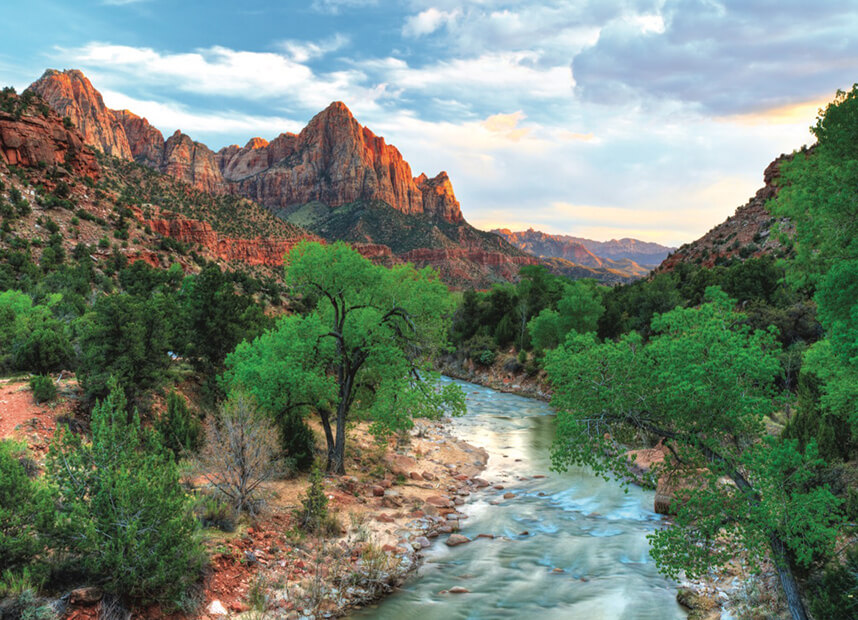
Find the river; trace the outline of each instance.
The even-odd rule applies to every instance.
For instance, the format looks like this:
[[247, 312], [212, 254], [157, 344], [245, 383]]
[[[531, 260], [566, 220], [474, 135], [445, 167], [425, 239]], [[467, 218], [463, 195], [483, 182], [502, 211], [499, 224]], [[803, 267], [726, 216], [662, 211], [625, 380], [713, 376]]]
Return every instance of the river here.
[[[482, 477], [506, 488], [477, 491], [463, 509], [470, 519], [464, 520], [461, 533], [475, 540], [452, 549], [443, 544], [444, 535], [429, 548], [418, 574], [391, 596], [354, 614], [352, 618], [406, 620], [496, 619], [667, 620], [687, 618], [675, 599], [676, 585], [659, 575], [649, 554], [646, 535], [659, 525], [660, 517], [652, 511], [654, 493], [631, 486], [626, 494], [618, 483], [607, 482], [580, 468], [560, 474], [549, 471], [554, 418], [551, 408], [542, 402], [458, 381], [468, 396], [468, 414], [453, 421], [453, 435], [489, 451], [489, 459]], [[461, 594], [440, 593], [457, 585], [470, 592]], [[496, 539], [476, 538], [480, 533], [494, 535]], [[503, 499], [504, 493], [515, 493], [514, 499]]]

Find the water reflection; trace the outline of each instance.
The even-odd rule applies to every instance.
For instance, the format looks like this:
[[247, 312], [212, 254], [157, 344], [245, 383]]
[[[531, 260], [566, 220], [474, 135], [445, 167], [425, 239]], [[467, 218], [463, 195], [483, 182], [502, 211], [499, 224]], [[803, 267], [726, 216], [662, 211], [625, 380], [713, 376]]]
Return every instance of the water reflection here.
[[[484, 478], [506, 488], [478, 492], [465, 508], [470, 518], [464, 522], [462, 533], [474, 539], [479, 533], [494, 534], [495, 539], [480, 539], [452, 549], [438, 541], [429, 550], [419, 574], [394, 595], [353, 617], [432, 620], [513, 618], [612, 620], [673, 620], [687, 617], [676, 602], [674, 586], [658, 574], [649, 553], [646, 536], [657, 524], [659, 516], [652, 512], [653, 494], [633, 487], [628, 493], [580, 468], [563, 474], [549, 473], [549, 450], [553, 436], [553, 415], [544, 403], [460, 382], [468, 395], [468, 415], [454, 422], [456, 435], [487, 450], [490, 456]], [[469, 594], [439, 594], [454, 586], [466, 587]], [[507, 492], [515, 493], [515, 499], [502, 499]]]

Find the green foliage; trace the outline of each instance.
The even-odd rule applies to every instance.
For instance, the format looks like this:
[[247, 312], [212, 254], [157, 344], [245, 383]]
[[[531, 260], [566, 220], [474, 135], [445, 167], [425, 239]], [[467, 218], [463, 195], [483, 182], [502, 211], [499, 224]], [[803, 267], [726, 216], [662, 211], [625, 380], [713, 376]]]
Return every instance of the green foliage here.
[[300, 471], [308, 471], [314, 462], [315, 456], [315, 438], [312, 430], [307, 424], [303, 418], [298, 415], [286, 415], [277, 416], [278, 427], [280, 432], [283, 455], [294, 463], [295, 468]]
[[163, 294], [156, 293], [145, 300], [126, 294], [116, 294], [99, 297], [90, 312], [79, 321], [81, 354], [79, 367], [81, 383], [89, 397], [102, 398], [109, 392], [109, 379], [114, 376], [124, 389], [128, 400], [132, 401], [163, 384], [170, 361], [168, 354], [172, 331], [171, 321], [168, 315], [169, 301]]
[[604, 313], [605, 309], [601, 302], [602, 292], [595, 282], [590, 280], [577, 280], [564, 285], [562, 296], [556, 304], [556, 309], [545, 308], [527, 324], [534, 347], [541, 350], [552, 349], [562, 342], [570, 331], [578, 333], [596, 332], [599, 318]]
[[48, 305], [35, 305], [31, 297], [19, 291], [10, 290], [0, 293], [0, 364], [19, 370], [28, 370], [43, 374], [70, 366], [73, 354], [64, 324], [54, 317], [49, 306], [57, 304], [61, 298], [55, 295], [47, 300]]
[[48, 402], [54, 400], [57, 394], [56, 386], [50, 376], [40, 375], [34, 375], [30, 380], [30, 387], [33, 393], [34, 400], [38, 403]]
[[163, 445], [174, 453], [177, 458], [188, 453], [198, 452], [202, 444], [203, 430], [201, 423], [190, 411], [184, 398], [176, 392], [170, 392], [167, 399], [167, 410], [156, 422], [156, 427], [161, 436]]
[[847, 551], [844, 563], [834, 559], [825, 569], [821, 575], [815, 576], [811, 581], [809, 589], [809, 606], [815, 618], [824, 618], [828, 620], [852, 620], [858, 616], [858, 547], [854, 547]]
[[309, 478], [310, 483], [305, 496], [301, 501], [302, 507], [297, 510], [296, 514], [300, 527], [306, 531], [314, 534], [333, 535], [339, 533], [339, 525], [330, 515], [328, 509], [328, 499], [324, 489], [322, 473], [320, 467], [314, 467]]
[[50, 521], [51, 506], [44, 488], [39, 484], [29, 479], [20, 461], [25, 455], [21, 447], [7, 440], [0, 440], [0, 572], [34, 565], [37, 557], [44, 549], [44, 544], [39, 532]]
[[[463, 401], [455, 387], [439, 386], [437, 374], [431, 371], [431, 360], [444, 345], [452, 301], [445, 286], [430, 269], [417, 271], [408, 264], [390, 269], [376, 266], [342, 242], [327, 246], [304, 242], [291, 251], [285, 277], [295, 293], [309, 297], [309, 314], [282, 317], [274, 328], [249, 343], [243, 343], [226, 359], [225, 386], [242, 388], [254, 396], [262, 409], [274, 417], [318, 412], [327, 436], [329, 468], [344, 471], [345, 428], [354, 407], [358, 414], [372, 421], [372, 431], [381, 434], [409, 428], [413, 417], [436, 416], [447, 409], [455, 413], [463, 411]], [[337, 433], [332, 428], [332, 413]]]
[[[588, 465], [602, 475], [624, 476], [627, 465], [616, 443], [639, 442], [641, 438], [661, 438], [676, 454], [666, 464], [668, 474], [690, 482], [689, 488], [678, 492], [674, 523], [652, 534], [653, 555], [662, 570], [672, 576], [682, 569], [692, 576], [729, 561], [742, 548], [751, 562], [758, 562], [777, 539], [777, 557], [782, 544], [792, 560], [805, 567], [830, 550], [837, 532], [839, 501], [816, 478], [824, 463], [811, 443], [803, 454], [795, 441], [780, 441], [765, 436], [764, 418], [774, 412], [772, 386], [779, 369], [774, 334], [750, 329], [733, 309], [734, 301], [715, 287], [707, 292], [708, 302], [698, 308], [677, 309], [652, 319], [652, 337], [647, 344], [634, 332], [600, 345], [592, 335], [570, 337], [563, 346], [548, 354], [546, 367], [555, 391], [554, 404], [559, 408], [556, 440], [552, 454], [554, 466], [562, 469], [572, 463]], [[720, 482], [725, 477], [733, 481], [730, 485]]]
[[255, 304], [251, 297], [238, 295], [233, 284], [216, 264], [210, 264], [205, 267], [200, 274], [186, 282], [182, 292], [185, 315], [185, 330], [187, 337], [186, 353], [202, 372], [215, 373], [220, 370], [227, 355], [243, 340], [250, 340], [270, 326], [270, 322], [259, 305]]
[[161, 445], [156, 432], [142, 428], [136, 411], [129, 417], [123, 392], [113, 380], [106, 398], [95, 406], [92, 413], [92, 442], [88, 443], [68, 430], [60, 430], [50, 448], [46, 465], [48, 478], [56, 490], [56, 527], [52, 533], [52, 546], [78, 558], [79, 565], [95, 579], [103, 580], [106, 590], [119, 596], [145, 600], [175, 601], [200, 577], [203, 557], [188, 499], [181, 487], [173, 460]]

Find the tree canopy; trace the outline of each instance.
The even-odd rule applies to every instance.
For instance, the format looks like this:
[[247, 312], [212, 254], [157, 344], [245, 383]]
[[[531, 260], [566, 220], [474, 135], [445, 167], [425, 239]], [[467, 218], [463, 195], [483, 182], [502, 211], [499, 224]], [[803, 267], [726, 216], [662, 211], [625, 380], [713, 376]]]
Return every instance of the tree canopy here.
[[294, 294], [303, 296], [309, 308], [306, 315], [283, 316], [274, 328], [249, 343], [242, 344], [226, 359], [225, 385], [230, 388], [240, 387], [254, 396], [261, 407], [275, 416], [304, 415], [314, 410], [319, 416], [327, 438], [327, 470], [344, 473], [346, 426], [354, 412], [371, 421], [374, 432], [383, 433], [409, 428], [413, 417], [437, 415], [446, 409], [456, 413], [463, 410], [462, 392], [451, 385], [441, 387], [429, 363], [444, 345], [452, 303], [448, 290], [432, 269], [417, 270], [407, 264], [388, 269], [373, 264], [343, 242], [330, 245], [303, 242], [293, 249], [288, 258], [285, 277]]

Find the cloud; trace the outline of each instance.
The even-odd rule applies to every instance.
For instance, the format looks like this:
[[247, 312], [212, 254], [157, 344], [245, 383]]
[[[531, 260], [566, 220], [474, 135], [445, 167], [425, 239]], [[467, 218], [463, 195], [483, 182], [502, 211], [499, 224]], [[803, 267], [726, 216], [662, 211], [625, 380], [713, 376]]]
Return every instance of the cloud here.
[[376, 6], [379, 0], [312, 0], [311, 8], [317, 12], [329, 14], [339, 14], [342, 9], [356, 9], [371, 6]]
[[112, 90], [101, 90], [107, 106], [113, 109], [127, 109], [145, 118], [167, 136], [178, 129], [190, 135], [201, 134], [208, 136], [219, 136], [236, 133], [255, 136], [259, 135], [273, 137], [285, 131], [298, 132], [304, 125], [289, 118], [274, 116], [257, 116], [241, 113], [236, 110], [222, 110], [215, 112], [202, 112], [177, 103], [166, 103], [143, 99], [134, 98]]
[[[354, 69], [315, 73], [310, 67], [290, 56], [272, 52], [241, 51], [218, 46], [181, 53], [161, 52], [153, 49], [94, 42], [79, 48], [60, 50], [65, 60], [78, 64], [88, 71], [95, 70], [106, 85], [118, 91], [122, 87], [162, 91], [169, 89], [196, 95], [228, 97], [252, 101], [279, 100], [281, 105], [290, 105], [309, 110], [320, 110], [332, 101], [344, 99], [350, 102], [356, 110], [365, 111], [375, 109], [377, 100], [385, 88], [362, 87], [365, 77]], [[335, 38], [323, 44], [329, 48], [343, 43], [342, 39]], [[300, 51], [306, 55], [316, 51], [306, 47]], [[318, 49], [321, 54], [321, 42]]]
[[277, 46], [285, 51], [292, 60], [299, 63], [303, 63], [313, 59], [320, 58], [345, 47], [350, 43], [350, 38], [346, 35], [339, 33], [318, 42], [293, 40], [285, 40], [278, 43]]
[[585, 99], [606, 103], [653, 99], [677, 100], [699, 108], [703, 113], [728, 115], [796, 103], [807, 99], [807, 93], [831, 93], [844, 86], [843, 79], [846, 74], [858, 75], [858, 14], [853, 1], [833, 0], [810, 8], [807, 3], [796, 0], [750, 2], [746, 0], [666, 0], [660, 10], [661, 26], [641, 28], [634, 20], [613, 20], [601, 30], [597, 43], [578, 54], [573, 62], [577, 93]]
[[419, 37], [424, 35], [431, 34], [446, 24], [452, 23], [461, 15], [461, 11], [457, 9], [447, 12], [438, 10], [437, 8], [432, 7], [406, 19], [403, 29], [403, 35], [408, 36]]

